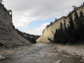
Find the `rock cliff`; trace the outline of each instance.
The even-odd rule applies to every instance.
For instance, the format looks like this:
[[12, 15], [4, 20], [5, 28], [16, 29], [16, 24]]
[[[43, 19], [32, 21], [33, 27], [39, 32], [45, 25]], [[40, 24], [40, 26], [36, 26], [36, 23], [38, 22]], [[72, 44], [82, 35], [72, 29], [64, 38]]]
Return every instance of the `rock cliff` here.
[[4, 6], [4, 5], [0, 3], [0, 47], [5, 46], [7, 48], [8, 46], [8, 48], [16, 46], [25, 45], [30, 44], [30, 41], [27, 40], [23, 37], [17, 33], [17, 30], [16, 32], [14, 25], [13, 27], [12, 18], [12, 14], [11, 10], [7, 10]]
[[45, 28], [43, 32], [41, 37], [37, 39], [37, 42], [41, 42], [48, 43], [54, 41], [54, 35], [56, 31], [56, 28], [57, 30], [60, 26], [60, 23], [64, 24], [64, 20], [66, 22], [66, 26], [69, 26], [69, 16], [72, 15], [73, 20], [74, 18], [74, 16], [75, 10], [78, 14], [79, 17], [79, 13], [82, 11], [84, 14], [84, 6], [81, 6], [76, 8], [65, 17], [66, 16], [59, 18], [61, 19], [55, 20], [56, 21], [52, 23]]

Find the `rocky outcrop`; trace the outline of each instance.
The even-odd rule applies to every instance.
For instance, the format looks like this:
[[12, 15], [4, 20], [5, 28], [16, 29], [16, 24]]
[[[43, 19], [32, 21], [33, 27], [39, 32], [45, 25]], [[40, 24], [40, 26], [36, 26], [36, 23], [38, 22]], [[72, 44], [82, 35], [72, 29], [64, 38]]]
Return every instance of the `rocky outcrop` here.
[[68, 16], [64, 17], [66, 16], [59, 18], [61, 19], [55, 20], [56, 21], [52, 23], [45, 28], [43, 32], [41, 37], [37, 39], [37, 42], [42, 42], [47, 43], [55, 41], [54, 40], [54, 34], [56, 33], [56, 29], [59, 29], [60, 25], [60, 23], [64, 24], [64, 20], [66, 22], [66, 26], [69, 26], [69, 17], [71, 14], [73, 19], [74, 19], [74, 16], [75, 10], [78, 14], [79, 17], [79, 13], [82, 11], [84, 14], [84, 6], [79, 6], [81, 7], [76, 8], [71, 12], [68, 14]]
[[[17, 33], [17, 30], [16, 32], [14, 25], [13, 27], [12, 18], [12, 11], [10, 14], [10, 10], [7, 10], [4, 6], [4, 5], [0, 3], [0, 44], [1, 44], [7, 48], [7, 47], [10, 48], [16, 46], [25, 45], [30, 44], [30, 41], [27, 40], [23, 37]], [[1, 45], [0, 47], [2, 47]]]

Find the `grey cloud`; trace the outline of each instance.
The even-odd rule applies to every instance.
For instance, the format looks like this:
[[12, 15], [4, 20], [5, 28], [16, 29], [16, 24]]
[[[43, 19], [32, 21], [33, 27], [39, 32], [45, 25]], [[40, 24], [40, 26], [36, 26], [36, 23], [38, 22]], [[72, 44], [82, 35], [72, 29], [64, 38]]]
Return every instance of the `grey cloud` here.
[[[33, 17], [42, 18], [40, 17], [44, 18], [48, 18], [50, 16], [54, 17], [58, 17], [64, 15], [64, 13], [67, 14], [67, 12], [71, 10], [73, 5], [78, 5], [78, 6], [84, 1], [82, 0], [13, 0], [15, 1], [9, 0], [10, 1], [4, 0], [4, 2], [8, 8], [14, 9], [12, 10], [15, 12], [21, 12], [22, 13], [28, 10], [31, 10], [30, 16]], [[64, 11], [67, 10], [66, 12]]]
[[[74, 5], [78, 5], [78, 6], [84, 1], [72, 0], [47, 0], [47, 2], [43, 1], [46, 3], [39, 3], [41, 4], [36, 7], [37, 10], [33, 11], [31, 14], [32, 17], [36, 17], [40, 18], [38, 17], [42, 18], [40, 17], [48, 18], [49, 16], [58, 17], [59, 17], [58, 14], [60, 14], [60, 16], [64, 15], [64, 12], [66, 16], [67, 12], [71, 11], [72, 9], [73, 4]], [[67, 10], [66, 12], [64, 11]], [[33, 10], [34, 10], [34, 9], [33, 8]]]

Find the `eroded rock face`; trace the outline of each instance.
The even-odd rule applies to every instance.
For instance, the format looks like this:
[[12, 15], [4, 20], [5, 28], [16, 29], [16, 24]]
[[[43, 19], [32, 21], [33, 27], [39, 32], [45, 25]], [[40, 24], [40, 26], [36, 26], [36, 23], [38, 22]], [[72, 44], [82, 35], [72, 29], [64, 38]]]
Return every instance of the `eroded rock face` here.
[[30, 44], [29, 41], [24, 38], [18, 34], [14, 27], [12, 23], [12, 16], [4, 6], [4, 4], [3, 6], [0, 2], [0, 44], [1, 42], [4, 46], [9, 48], [20, 45]]
[[[66, 22], [66, 26], [70, 25], [69, 24], [69, 14], [67, 17], [63, 17], [57, 20], [50, 25], [47, 26], [44, 30], [41, 37], [36, 40], [38, 42], [47, 43], [55, 41], [54, 40], [54, 35], [56, 31], [56, 28], [57, 30], [60, 26], [60, 23], [64, 24], [64, 20]], [[79, 17], [81, 10], [84, 14], [84, 6], [77, 8], [76, 11], [78, 14]], [[73, 19], [74, 19], [74, 12], [75, 14], [74, 9], [71, 14]]]

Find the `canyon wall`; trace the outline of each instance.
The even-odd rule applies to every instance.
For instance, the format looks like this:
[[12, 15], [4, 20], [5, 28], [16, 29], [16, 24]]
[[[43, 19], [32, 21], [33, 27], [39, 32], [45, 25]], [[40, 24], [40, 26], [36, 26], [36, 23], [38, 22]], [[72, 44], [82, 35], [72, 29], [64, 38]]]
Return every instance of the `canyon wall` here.
[[30, 42], [20, 35], [19, 35], [15, 29], [14, 25], [13, 27], [12, 18], [12, 12], [9, 12], [12, 10], [7, 10], [4, 6], [4, 5], [0, 3], [0, 44], [2, 44], [0, 47], [3, 45], [4, 46], [10, 48], [16, 46], [26, 45], [30, 44]]
[[[64, 24], [64, 20], [66, 22], [66, 26], [70, 25], [69, 24], [69, 17], [71, 15], [66, 16], [65, 18], [65, 16], [60, 18], [61, 19], [55, 20], [56, 21], [46, 27], [43, 32], [41, 37], [37, 39], [37, 42], [48, 43], [55, 41], [54, 40], [54, 36], [57, 28], [58, 29], [60, 27], [60, 23]], [[74, 16], [75, 10], [78, 14], [79, 17], [81, 10], [84, 14], [84, 6], [82, 6], [78, 7], [78, 8], [73, 10], [70, 14], [71, 14], [73, 19], [74, 19]]]

